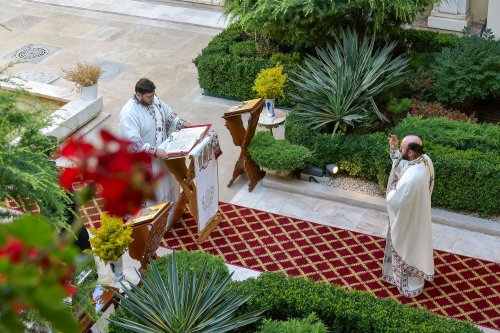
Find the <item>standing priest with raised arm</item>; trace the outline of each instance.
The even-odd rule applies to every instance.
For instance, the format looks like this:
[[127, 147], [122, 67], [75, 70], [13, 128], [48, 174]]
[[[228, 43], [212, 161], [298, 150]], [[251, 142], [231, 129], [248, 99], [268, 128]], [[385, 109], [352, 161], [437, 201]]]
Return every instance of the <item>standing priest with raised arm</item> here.
[[422, 293], [425, 280], [433, 282], [434, 272], [431, 215], [431, 198], [434, 182], [434, 170], [432, 162], [428, 156], [424, 153], [423, 144], [420, 138], [416, 136], [406, 136], [401, 143], [401, 149], [398, 151], [398, 140], [394, 134], [389, 140], [390, 146], [390, 154], [393, 164], [388, 184], [386, 201], [388, 206], [389, 222], [382, 274], [382, 280], [395, 285], [405, 297], [415, 297]]

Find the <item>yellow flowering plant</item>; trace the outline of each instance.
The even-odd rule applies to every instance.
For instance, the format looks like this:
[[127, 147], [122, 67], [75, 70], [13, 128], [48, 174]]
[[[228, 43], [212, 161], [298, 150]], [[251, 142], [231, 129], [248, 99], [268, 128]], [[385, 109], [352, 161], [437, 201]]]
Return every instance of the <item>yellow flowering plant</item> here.
[[287, 74], [283, 74], [283, 66], [281, 65], [272, 68], [266, 69], [261, 70], [257, 76], [254, 82], [253, 90], [257, 92], [259, 96], [268, 99], [273, 99], [282, 96], [284, 92], [283, 88], [287, 78]]
[[121, 257], [132, 241], [132, 230], [130, 226], [123, 223], [122, 218], [111, 216], [103, 212], [100, 217], [101, 225], [99, 229], [93, 228], [88, 229], [95, 236], [89, 239], [93, 249], [88, 251], [90, 253], [97, 256], [106, 264], [111, 261], [116, 261]]

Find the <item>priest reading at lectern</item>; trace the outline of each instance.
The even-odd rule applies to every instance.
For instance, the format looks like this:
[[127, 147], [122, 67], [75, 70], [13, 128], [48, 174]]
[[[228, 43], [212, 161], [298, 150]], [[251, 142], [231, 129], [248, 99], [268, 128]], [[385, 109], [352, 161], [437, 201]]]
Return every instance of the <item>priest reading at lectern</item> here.
[[[153, 157], [152, 168], [154, 174], [164, 173], [164, 175], [156, 189], [156, 202], [148, 201], [143, 203], [143, 207], [148, 207], [156, 204], [170, 201], [175, 205], [180, 193], [179, 183], [175, 179], [162, 160], [169, 158], [168, 154], [158, 146], [168, 140], [174, 132], [181, 130], [179, 129], [190, 127], [188, 123], [177, 115], [172, 109], [155, 94], [156, 87], [154, 83], [146, 78], [142, 78], [135, 84], [135, 93], [122, 109], [119, 118], [119, 132], [120, 136], [127, 139], [132, 142], [130, 150], [135, 152], [140, 151], [149, 152]], [[215, 151], [217, 157], [221, 154], [217, 138], [215, 132], [210, 132], [214, 140]], [[173, 210], [171, 210], [168, 218], [170, 221]]]

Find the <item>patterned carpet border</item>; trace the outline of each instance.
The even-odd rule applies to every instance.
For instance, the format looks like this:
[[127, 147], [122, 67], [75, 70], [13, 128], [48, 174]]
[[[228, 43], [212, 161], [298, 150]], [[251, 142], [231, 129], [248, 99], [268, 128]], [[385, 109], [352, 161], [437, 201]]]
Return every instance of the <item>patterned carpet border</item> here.
[[[319, 280], [340, 285], [347, 289], [365, 290], [374, 293], [377, 297], [394, 299], [402, 303], [425, 308], [439, 315], [467, 321], [495, 329], [500, 329], [500, 264], [437, 250], [434, 251], [436, 277], [432, 283], [426, 282], [423, 294], [413, 299], [408, 299], [400, 295], [396, 288], [381, 281], [380, 279], [385, 239], [373, 236], [235, 205], [221, 202], [219, 210], [223, 218], [218, 227], [203, 244], [196, 244], [196, 227], [194, 219], [189, 214], [185, 214], [182, 221], [176, 224], [171, 232], [165, 234], [162, 246], [175, 250], [200, 250], [221, 257], [227, 263], [259, 271], [279, 271], [294, 276], [306, 276], [314, 280]], [[99, 200], [95, 200], [82, 210], [82, 215], [87, 225], [98, 226], [99, 214]]]

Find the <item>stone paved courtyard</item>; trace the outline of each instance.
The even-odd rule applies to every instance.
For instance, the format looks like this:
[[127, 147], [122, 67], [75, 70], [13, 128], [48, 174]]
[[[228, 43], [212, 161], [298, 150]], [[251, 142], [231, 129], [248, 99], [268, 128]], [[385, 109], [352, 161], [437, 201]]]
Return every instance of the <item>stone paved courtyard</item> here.
[[[35, 61], [18, 64], [11, 70], [33, 80], [43, 80], [56, 86], [71, 87], [71, 83], [58, 76], [62, 74], [61, 69], [72, 66], [78, 62], [88, 62], [104, 64], [109, 74], [99, 82], [99, 93], [103, 98], [104, 106], [103, 111], [111, 116], [88, 135], [93, 139], [99, 127], [104, 127], [116, 131], [120, 109], [132, 95], [135, 82], [141, 77], [147, 77], [156, 83], [158, 95], [180, 115], [193, 124], [211, 123], [219, 135], [223, 154], [219, 159], [219, 199], [223, 201], [379, 236], [384, 236], [388, 214], [374, 209], [349, 205], [298, 193], [290, 194], [283, 190], [259, 185], [252, 193], [248, 193], [246, 178], [241, 176], [229, 189], [226, 185], [231, 176], [239, 150], [234, 145], [221, 117], [224, 111], [236, 102], [203, 95], [197, 81], [197, 71], [192, 61], [208, 43], [226, 24], [217, 10], [212, 7], [192, 5], [173, 1], [165, 2], [118, 0], [0, 0], [0, 23], [12, 30], [0, 29], [0, 66], [6, 65], [27, 45], [43, 45], [47, 51], [35, 51], [45, 53]], [[500, 262], [500, 237], [439, 224], [434, 224], [434, 246], [438, 249], [493, 261]], [[241, 278], [255, 273], [239, 269], [237, 276]], [[283, 127], [274, 130], [275, 137], [283, 137]]]

